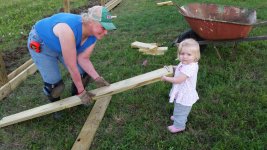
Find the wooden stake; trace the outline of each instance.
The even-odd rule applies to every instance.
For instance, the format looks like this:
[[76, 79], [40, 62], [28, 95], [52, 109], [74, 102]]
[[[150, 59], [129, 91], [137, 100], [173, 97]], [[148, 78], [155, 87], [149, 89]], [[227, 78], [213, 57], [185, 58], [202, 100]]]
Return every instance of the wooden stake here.
[[64, 3], [64, 12], [65, 12], [69, 13], [70, 11], [70, 0], [64, 0], [63, 5]]
[[215, 45], [214, 48], [216, 51], [216, 53], [219, 58], [219, 60], [222, 60], [222, 58], [219, 51]]
[[94, 106], [91, 111], [83, 127], [74, 144], [71, 150], [88, 150], [90, 147], [93, 140], [95, 134], [98, 128], [100, 123], [104, 116], [106, 110], [110, 102], [111, 98], [111, 96], [107, 96], [100, 99], [95, 102]]
[[[173, 71], [172, 66], [169, 66], [156, 70], [131, 78], [114, 83], [109, 86], [103, 87], [93, 90], [89, 91], [97, 96], [92, 99], [96, 100], [104, 97], [122, 92], [127, 90], [136, 88], [156, 82], [160, 81], [162, 76], [164, 75], [169, 76], [173, 75]], [[40, 106], [38, 107], [5, 117], [0, 120], [0, 128], [6, 126], [24, 121], [31, 119], [48, 114], [59, 111], [64, 109], [73, 107], [82, 104], [81, 99], [77, 96], [71, 96], [73, 97], [66, 98], [59, 101]]]
[[106, 5], [105, 4], [105, 0], [100, 0], [101, 7], [102, 6]]
[[0, 87], [8, 82], [8, 79], [6, 70], [4, 61], [1, 52], [0, 55]]

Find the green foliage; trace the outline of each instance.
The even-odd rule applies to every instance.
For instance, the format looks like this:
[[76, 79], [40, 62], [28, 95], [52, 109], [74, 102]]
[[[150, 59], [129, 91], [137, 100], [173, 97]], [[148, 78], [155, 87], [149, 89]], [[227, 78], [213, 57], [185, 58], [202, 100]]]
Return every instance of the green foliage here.
[[[222, 58], [220, 61], [213, 45], [209, 45], [207, 49], [202, 53], [199, 72], [197, 89], [201, 99], [194, 105], [189, 117], [186, 131], [181, 134], [172, 134], [167, 131], [166, 127], [172, 123], [169, 119], [173, 109], [173, 104], [168, 104], [168, 93], [172, 85], [160, 82], [124, 92], [113, 96], [111, 101], [94, 139], [91, 149], [126, 150], [131, 149], [155, 149], [164, 150], [193, 149], [266, 149], [267, 133], [267, 93], [266, 89], [267, 78], [266, 57], [267, 53], [266, 49], [267, 45], [265, 41], [239, 43], [235, 48], [230, 44], [216, 46]], [[173, 6], [157, 7], [155, 0], [123, 0], [122, 3], [111, 12], [119, 17], [113, 22], [119, 28], [107, 36], [102, 40], [98, 42], [91, 59], [99, 73], [112, 83], [151, 71], [160, 68], [165, 65], [176, 64], [176, 48], [171, 46], [172, 41], [181, 33], [187, 29], [188, 25], [184, 19]], [[49, 115], [0, 129], [0, 149], [70, 149], [79, 133], [92, 107], [79, 106], [62, 111], [64, 120], [56, 121]], [[45, 104], [45, 97], [42, 93], [42, 84], [41, 76], [37, 73], [28, 79], [6, 99], [0, 102], [0, 115], [5, 116]], [[221, 1], [217, 0], [203, 0], [202, 2], [240, 6], [247, 8], [256, 8], [259, 19], [266, 20], [267, 12], [264, 8], [266, 0], [238, 0], [234, 1], [230, 0]], [[135, 41], [150, 42], [157, 42], [169, 47], [168, 52], [162, 56], [143, 55], [135, 49], [130, 48], [130, 43]], [[70, 96], [70, 78], [66, 71], [62, 69], [63, 79], [67, 86], [62, 98]], [[252, 29], [251, 36], [261, 35], [267, 31], [265, 26]], [[41, 8], [53, 1], [43, 1], [35, 7]], [[185, 1], [175, 0], [180, 5], [195, 1], [189, 0]], [[144, 60], [148, 60], [148, 66], [141, 66]], [[35, 15], [35, 13], [23, 13], [27, 16]], [[23, 0], [24, 5], [29, 5]], [[88, 90], [94, 88], [90, 86]]]

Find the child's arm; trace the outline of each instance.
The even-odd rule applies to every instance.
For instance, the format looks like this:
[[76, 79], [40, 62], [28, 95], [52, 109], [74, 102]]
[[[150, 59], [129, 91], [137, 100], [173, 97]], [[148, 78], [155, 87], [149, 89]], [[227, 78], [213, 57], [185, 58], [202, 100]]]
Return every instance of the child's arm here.
[[186, 74], [180, 73], [181, 74], [177, 77], [172, 77], [162, 76], [161, 80], [162, 78], [162, 81], [165, 81], [176, 84], [179, 84], [185, 81], [188, 77], [189, 76], [184, 75]]

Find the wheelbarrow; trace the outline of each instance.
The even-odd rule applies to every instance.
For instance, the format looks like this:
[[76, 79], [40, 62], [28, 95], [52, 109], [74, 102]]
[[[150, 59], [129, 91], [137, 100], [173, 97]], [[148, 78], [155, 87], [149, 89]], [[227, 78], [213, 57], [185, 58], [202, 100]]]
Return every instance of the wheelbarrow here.
[[230, 6], [220, 5], [214, 4], [196, 3], [192, 3], [187, 5], [181, 6], [181, 7], [174, 3], [181, 15], [183, 15], [185, 19], [191, 28], [191, 30], [185, 32], [176, 38], [175, 43], [179, 43], [186, 38], [193, 38], [197, 40], [200, 45], [205, 45], [211, 43], [234, 42], [250, 41], [261, 40], [267, 40], [267, 36], [248, 37], [250, 31], [252, 30], [253, 26], [264, 25], [262, 24], [267, 24], [267, 21], [257, 23], [256, 12], [257, 11], [249, 9]]

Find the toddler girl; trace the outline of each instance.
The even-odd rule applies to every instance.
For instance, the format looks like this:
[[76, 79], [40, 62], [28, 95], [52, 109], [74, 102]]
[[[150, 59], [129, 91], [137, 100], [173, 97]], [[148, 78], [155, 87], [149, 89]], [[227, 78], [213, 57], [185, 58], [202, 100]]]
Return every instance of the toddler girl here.
[[174, 107], [173, 116], [171, 116], [171, 120], [173, 120], [173, 125], [168, 126], [168, 130], [172, 133], [176, 133], [184, 131], [186, 126], [187, 118], [191, 110], [193, 104], [199, 99], [198, 94], [196, 90], [196, 86], [198, 69], [198, 61], [200, 58], [200, 50], [198, 42], [193, 39], [186, 39], [179, 44], [177, 57], [180, 61], [179, 65], [174, 67], [175, 70], [174, 77], [170, 77], [164, 76], [162, 77], [162, 81], [166, 81], [172, 83], [173, 85], [169, 95], [170, 97], [169, 101], [172, 103], [174, 102]]

